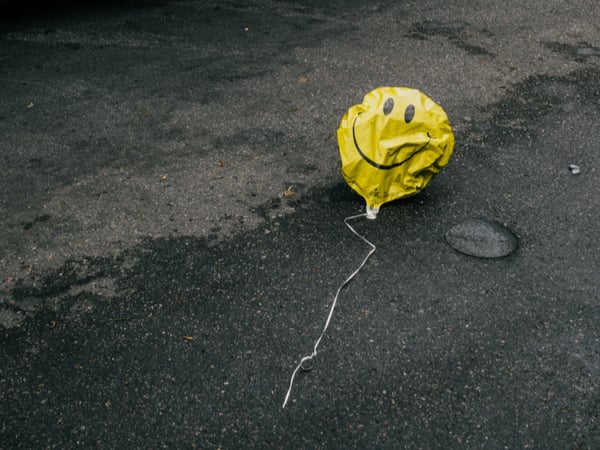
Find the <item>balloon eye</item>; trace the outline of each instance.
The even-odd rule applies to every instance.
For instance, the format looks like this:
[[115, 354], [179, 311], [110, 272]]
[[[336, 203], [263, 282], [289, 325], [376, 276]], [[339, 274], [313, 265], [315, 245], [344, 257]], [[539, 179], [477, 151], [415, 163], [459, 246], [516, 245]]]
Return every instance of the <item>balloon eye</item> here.
[[406, 109], [404, 115], [405, 122], [407, 123], [411, 122], [414, 117], [415, 113], [415, 109], [414, 105], [411, 104], [406, 107]]
[[386, 115], [390, 114], [394, 107], [394, 102], [393, 98], [388, 98], [384, 103], [383, 107], [383, 111], [384, 115]]

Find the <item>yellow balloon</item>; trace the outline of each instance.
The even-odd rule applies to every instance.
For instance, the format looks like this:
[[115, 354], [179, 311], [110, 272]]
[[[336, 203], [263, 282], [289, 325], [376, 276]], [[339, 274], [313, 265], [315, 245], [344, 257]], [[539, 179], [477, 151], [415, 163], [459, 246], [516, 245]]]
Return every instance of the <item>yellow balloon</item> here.
[[352, 106], [343, 117], [337, 132], [343, 175], [347, 183], [367, 201], [367, 217], [375, 218], [382, 204], [391, 201], [413, 195], [421, 191], [429, 182], [447, 163], [452, 153], [454, 145], [454, 136], [447, 116], [443, 109], [426, 95], [417, 90], [403, 87], [381, 87], [372, 91], [365, 96], [362, 104]]

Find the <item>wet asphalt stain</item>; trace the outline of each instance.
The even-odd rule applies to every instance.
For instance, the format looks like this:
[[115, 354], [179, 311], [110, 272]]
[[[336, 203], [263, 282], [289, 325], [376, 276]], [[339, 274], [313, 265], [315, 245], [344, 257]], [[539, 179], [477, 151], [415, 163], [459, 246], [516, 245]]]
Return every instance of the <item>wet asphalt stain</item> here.
[[587, 62], [596, 58], [600, 57], [600, 48], [592, 45], [586, 42], [580, 42], [575, 45], [559, 42], [549, 42], [545, 44], [547, 48], [559, 53], [572, 60], [579, 62]]
[[[600, 75], [600, 69], [593, 67], [588, 67], [566, 76], [557, 76], [539, 75], [530, 77], [522, 82], [508, 89], [505, 96], [495, 104], [482, 108], [482, 115], [490, 117], [484, 120], [470, 119], [466, 125], [467, 130], [466, 139], [462, 140], [463, 151], [475, 157], [478, 152], [494, 151], [516, 142], [534, 142], [538, 137], [539, 130], [536, 125], [539, 120], [552, 114], [561, 112], [564, 108], [566, 103], [586, 105], [596, 110], [600, 110], [600, 86], [595, 81]], [[570, 94], [565, 96], [565, 91]], [[475, 153], [470, 152], [475, 149]]]
[[49, 215], [45, 214], [34, 218], [34, 220], [30, 222], [26, 222], [21, 224], [23, 230], [30, 230], [35, 224], [40, 223], [47, 222], [52, 217]]
[[[598, 69], [588, 68], [564, 77], [533, 77], [511, 89], [503, 100], [488, 108], [486, 121], [472, 120], [457, 138], [458, 165], [441, 174], [422, 195], [385, 207], [376, 221], [359, 223], [359, 229], [378, 245], [378, 251], [353, 284], [345, 290], [314, 370], [297, 379], [289, 410], [279, 410], [296, 359], [309, 350], [321, 330], [331, 295], [367, 249], [343, 228], [343, 217], [362, 210], [363, 202], [342, 183], [316, 187], [289, 198], [276, 197], [261, 207], [265, 225], [223, 241], [181, 237], [151, 239], [112, 258], [89, 258], [69, 263], [40, 277], [15, 280], [9, 310], [27, 315], [27, 320], [0, 333], [2, 424], [0, 439], [12, 448], [63, 446], [138, 447], [235, 447], [241, 444], [260, 447], [385, 446], [392, 442], [429, 448], [468, 447], [597, 447], [600, 430], [598, 383], [600, 371], [594, 280], [576, 272], [579, 287], [564, 280], [574, 256], [554, 246], [546, 253], [535, 234], [544, 232], [536, 211], [510, 218], [525, 234], [525, 249], [500, 261], [475, 260], [454, 252], [444, 243], [444, 232], [458, 216], [468, 216], [477, 205], [447, 207], [458, 184], [472, 182], [453, 175], [463, 165], [492, 165], [500, 156], [518, 159], [522, 141], [534, 148], [541, 137], [538, 126], [564, 110], [568, 102], [598, 110]], [[518, 195], [513, 178], [489, 177], [480, 197], [492, 197], [497, 191]], [[582, 248], [575, 259], [594, 266], [594, 251]], [[546, 176], [532, 172], [527, 186], [532, 191]], [[284, 206], [296, 209], [294, 214], [277, 214]]]
[[[493, 56], [493, 54], [483, 47], [470, 42], [469, 35], [472, 31], [473, 27], [468, 23], [460, 21], [447, 22], [439, 21], [426, 20], [418, 23], [413, 23], [408, 30], [407, 37], [419, 40], [427, 40], [432, 37], [440, 36], [445, 38], [455, 46], [474, 56]], [[485, 29], [477, 33], [490, 34]]]
[[[360, 231], [375, 238], [379, 248], [372, 261], [344, 293], [314, 370], [298, 378], [288, 410], [279, 410], [296, 357], [310, 349], [323, 324], [329, 297], [367, 249], [344, 229], [341, 219], [361, 206], [358, 198], [340, 183], [306, 196], [299, 213], [271, 219], [261, 228], [217, 244], [189, 237], [151, 239], [114, 259], [74, 260], [35, 283], [19, 281], [12, 294], [16, 305], [36, 298], [36, 312], [19, 328], [2, 331], [0, 346], [4, 434], [2, 439], [14, 448], [74, 444], [114, 447], [126, 442], [140, 447], [150, 434], [153, 445], [208, 447], [246, 445], [274, 447], [328, 443], [384, 446], [390, 440], [442, 447], [460, 441], [469, 444], [489, 443], [544, 442], [590, 444], [597, 429], [593, 422], [576, 422], [577, 417], [592, 417], [595, 405], [587, 392], [595, 386], [583, 364], [596, 364], [590, 335], [594, 308], [589, 306], [573, 317], [570, 309], [578, 297], [568, 293], [559, 298], [548, 288], [525, 300], [515, 295], [512, 287], [480, 275], [487, 271], [519, 280], [519, 257], [500, 264], [468, 262], [445, 247], [438, 189], [408, 200], [395, 210], [389, 208], [375, 222], [358, 222]], [[93, 291], [92, 282], [109, 278], [115, 291], [104, 297]], [[524, 437], [510, 434], [516, 420], [530, 428]], [[441, 267], [451, 267], [452, 277], [430, 278]], [[570, 380], [568, 385], [556, 381], [557, 374]], [[574, 358], [572, 338], [582, 362]], [[493, 297], [496, 302], [484, 302], [479, 296]], [[542, 356], [544, 368], [536, 366]]]
[[48, 273], [32, 284], [27, 284], [20, 280], [17, 281], [12, 291], [13, 300], [17, 302], [24, 300], [26, 298], [35, 297], [41, 300], [51, 298], [64, 293], [72, 288], [86, 284], [97, 279], [112, 276], [119, 266], [124, 261], [121, 259], [87, 258], [79, 261], [69, 260], [56, 271]]
[[100, 258], [87, 258], [80, 260], [68, 260], [58, 269], [34, 278], [27, 283], [20, 279], [14, 281], [14, 285], [9, 302], [3, 305], [0, 320], [3, 327], [8, 328], [21, 326], [24, 322], [39, 313], [44, 319], [48, 328], [55, 328], [66, 316], [70, 321], [78, 316], [77, 310], [91, 310], [97, 301], [101, 303], [110, 297], [115, 295], [114, 281], [126, 263], [120, 255], [114, 259]]

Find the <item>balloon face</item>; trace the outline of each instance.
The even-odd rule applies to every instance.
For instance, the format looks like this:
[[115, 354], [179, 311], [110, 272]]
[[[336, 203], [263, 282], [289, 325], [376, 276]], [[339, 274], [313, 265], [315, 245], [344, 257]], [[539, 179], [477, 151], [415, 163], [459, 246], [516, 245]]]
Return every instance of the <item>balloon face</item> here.
[[380, 206], [384, 203], [419, 193], [448, 161], [454, 147], [454, 138], [447, 115], [439, 105], [418, 90], [398, 87], [384, 87], [373, 90], [365, 96], [362, 104], [351, 107], [342, 119], [337, 134], [342, 166], [342, 173], [348, 184], [366, 200], [368, 216], [374, 219]]

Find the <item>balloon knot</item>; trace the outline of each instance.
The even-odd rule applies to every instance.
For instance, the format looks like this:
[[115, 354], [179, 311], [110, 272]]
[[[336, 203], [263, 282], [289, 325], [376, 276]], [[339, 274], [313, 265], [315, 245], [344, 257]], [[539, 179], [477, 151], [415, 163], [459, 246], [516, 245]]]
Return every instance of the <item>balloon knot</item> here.
[[372, 219], [370, 220], [376, 219], [379, 209], [378, 207], [366, 205], [366, 215], [367, 219]]

